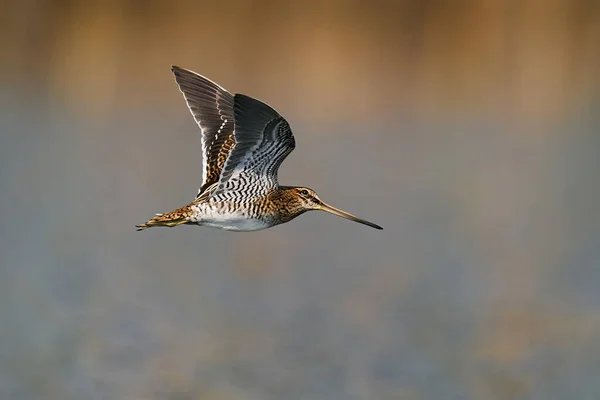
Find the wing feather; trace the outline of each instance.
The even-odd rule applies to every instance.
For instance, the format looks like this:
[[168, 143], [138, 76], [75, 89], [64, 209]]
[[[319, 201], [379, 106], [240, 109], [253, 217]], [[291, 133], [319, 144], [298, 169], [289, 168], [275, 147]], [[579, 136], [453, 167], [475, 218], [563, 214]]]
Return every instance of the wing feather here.
[[194, 72], [172, 65], [172, 71], [179, 88], [183, 95], [192, 115], [202, 131], [201, 139], [203, 164], [202, 177], [202, 183], [197, 195], [198, 198], [206, 188], [219, 181], [222, 169], [235, 143], [234, 132], [234, 96], [222, 87], [208, 79]]
[[234, 130], [235, 145], [223, 167], [219, 183], [213, 195], [226, 198], [238, 196], [242, 192], [247, 197], [263, 195], [278, 186], [277, 174], [279, 167], [283, 161], [295, 148], [295, 140], [288, 122], [272, 108], [259, 100], [240, 94], [235, 94], [234, 102], [235, 132]]

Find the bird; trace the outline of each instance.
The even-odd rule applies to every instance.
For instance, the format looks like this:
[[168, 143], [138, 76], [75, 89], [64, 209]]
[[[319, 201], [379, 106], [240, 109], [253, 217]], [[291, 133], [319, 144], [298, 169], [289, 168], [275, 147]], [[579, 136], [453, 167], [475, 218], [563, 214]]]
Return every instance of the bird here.
[[355, 216], [332, 206], [321, 200], [315, 191], [307, 187], [283, 186], [278, 183], [278, 170], [283, 161], [295, 149], [295, 139], [289, 123], [274, 109], [260, 100], [238, 93], [232, 94], [211, 80], [195, 72], [172, 65], [171, 71], [193, 117], [201, 129], [202, 169], [202, 182], [194, 200], [189, 204], [169, 212], [157, 214], [146, 222], [136, 226], [138, 231], [154, 227], [173, 227], [185, 224], [197, 225], [239, 232], [257, 231], [285, 223], [308, 211], [320, 210], [381, 230], [381, 226]]

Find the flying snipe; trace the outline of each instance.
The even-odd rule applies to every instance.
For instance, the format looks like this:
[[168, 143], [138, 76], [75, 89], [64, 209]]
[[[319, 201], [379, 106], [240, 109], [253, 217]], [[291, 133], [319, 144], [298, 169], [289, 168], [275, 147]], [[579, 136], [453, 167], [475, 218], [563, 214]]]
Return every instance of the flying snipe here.
[[187, 205], [165, 214], [158, 214], [147, 222], [138, 226], [138, 231], [159, 225], [171, 227], [183, 224], [195, 224], [236, 231], [253, 231], [263, 229], [287, 222], [308, 210], [322, 210], [377, 229], [383, 229], [378, 225], [356, 217], [321, 201], [313, 190], [303, 187], [279, 186], [277, 178], [278, 168], [286, 157], [295, 147], [294, 137], [287, 121], [273, 109], [260, 101], [241, 94], [233, 95], [212, 81], [191, 71], [173, 66], [172, 71], [189, 108], [202, 133], [201, 137], [203, 161], [202, 184], [194, 201]]

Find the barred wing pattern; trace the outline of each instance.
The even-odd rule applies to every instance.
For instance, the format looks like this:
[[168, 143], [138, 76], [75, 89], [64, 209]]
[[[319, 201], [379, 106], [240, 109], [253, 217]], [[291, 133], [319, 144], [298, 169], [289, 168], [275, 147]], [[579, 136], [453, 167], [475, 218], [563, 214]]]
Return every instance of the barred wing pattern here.
[[234, 135], [236, 143], [228, 158], [222, 171], [219, 183], [212, 196], [219, 200], [229, 200], [243, 198], [249, 199], [263, 195], [278, 187], [277, 172], [279, 167], [288, 154], [292, 152], [295, 147], [295, 141], [290, 127], [287, 121], [269, 106], [256, 99], [240, 94], [235, 94], [234, 99], [235, 130]]
[[234, 96], [226, 90], [208, 79], [194, 72], [172, 65], [172, 72], [190, 110], [202, 133], [201, 139], [203, 163], [202, 184], [196, 197], [198, 198], [206, 188], [219, 181], [222, 170], [231, 151], [235, 144], [234, 131]]

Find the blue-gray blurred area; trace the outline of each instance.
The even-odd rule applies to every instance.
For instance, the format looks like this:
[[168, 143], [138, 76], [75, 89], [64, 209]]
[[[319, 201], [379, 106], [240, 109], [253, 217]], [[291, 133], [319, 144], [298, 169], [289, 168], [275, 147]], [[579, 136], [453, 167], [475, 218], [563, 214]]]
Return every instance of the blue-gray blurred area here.
[[[0, 22], [0, 400], [130, 399], [175, 400], [250, 399], [414, 400], [423, 399], [600, 399], [600, 2], [579, 0], [363, 1], [93, 1], [3, 0]], [[325, 201], [384, 226], [383, 232], [314, 211], [279, 227], [252, 233], [234, 233], [192, 226], [136, 232], [134, 225], [192, 201], [201, 180], [200, 134], [171, 75], [171, 63], [197, 71], [229, 89], [256, 97], [277, 108], [292, 124], [298, 146], [279, 170], [282, 184], [312, 186]]]

